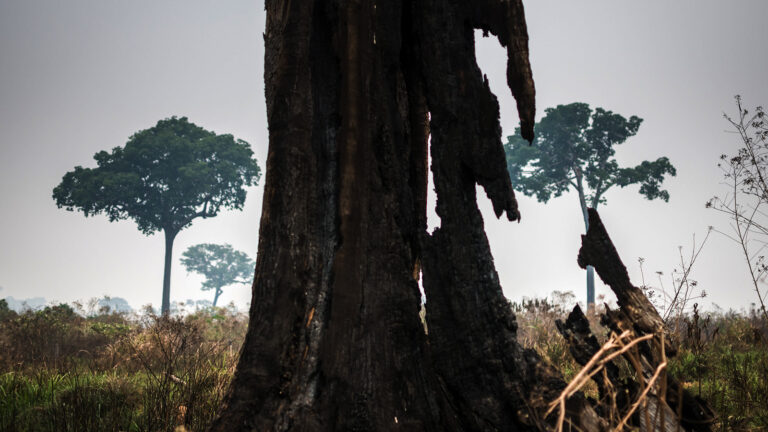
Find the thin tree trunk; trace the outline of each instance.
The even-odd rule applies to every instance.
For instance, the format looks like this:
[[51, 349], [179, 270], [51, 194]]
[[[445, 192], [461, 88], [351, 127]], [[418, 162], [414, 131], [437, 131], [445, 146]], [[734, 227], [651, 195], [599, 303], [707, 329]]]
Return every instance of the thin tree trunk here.
[[222, 290], [218, 288], [215, 289], [215, 294], [212, 306], [215, 307], [216, 307], [217, 303], [219, 297], [222, 292]]
[[163, 286], [161, 310], [162, 315], [168, 315], [170, 312], [170, 285], [171, 279], [172, 257], [172, 253], [173, 243], [177, 232], [168, 229], [164, 229], [165, 243], [164, 275], [163, 280]]
[[[583, 181], [581, 173], [580, 172], [576, 174], [577, 184], [577, 188], [582, 214], [585, 226], [585, 234], [589, 229], [589, 222], [588, 209], [584, 192]], [[593, 310], [595, 303], [594, 272], [594, 266], [587, 266], [586, 269], [587, 301], [587, 306], [588, 310]]]

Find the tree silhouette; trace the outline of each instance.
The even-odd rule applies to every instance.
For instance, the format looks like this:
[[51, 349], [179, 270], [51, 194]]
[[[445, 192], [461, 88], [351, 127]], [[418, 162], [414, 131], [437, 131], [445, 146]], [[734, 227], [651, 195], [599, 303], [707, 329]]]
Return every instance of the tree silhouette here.
[[247, 142], [235, 139], [229, 134], [218, 135], [193, 124], [185, 117], [160, 120], [154, 127], [134, 133], [124, 147], [114, 147], [112, 152], [102, 151], [95, 154], [97, 168], [84, 168], [80, 166], [65, 174], [61, 182], [53, 191], [53, 197], [58, 207], [69, 211], [80, 210], [87, 217], [102, 213], [107, 215], [110, 221], [133, 219], [142, 233], [148, 235], [161, 230], [165, 236], [165, 255], [161, 313], [166, 314], [170, 311], [170, 283], [173, 241], [179, 232], [190, 225], [194, 219], [215, 217], [222, 209], [242, 209], [246, 196], [245, 187], [257, 184], [260, 174], [260, 169]]
[[[513, 185], [527, 196], [535, 196], [537, 200], [544, 203], [570, 190], [577, 191], [586, 232], [589, 227], [587, 207], [597, 208], [599, 204], [607, 202], [604, 197], [605, 192], [614, 186], [624, 187], [640, 183], [639, 193], [650, 200], [656, 199], [669, 200], [669, 192], [660, 188], [666, 174], [676, 176], [676, 170], [667, 157], [661, 157], [652, 162], [646, 160], [634, 167], [621, 169], [614, 157], [616, 147], [637, 133], [643, 120], [633, 115], [629, 119], [598, 107], [593, 111], [586, 103], [573, 103], [546, 109], [544, 117], [535, 126], [535, 138], [532, 146], [521, 136], [519, 129], [508, 140], [505, 147], [508, 168]], [[594, 269], [590, 265], [587, 269], [587, 305], [594, 305]]]
[[189, 247], [182, 255], [181, 262], [189, 272], [193, 272], [203, 275], [206, 279], [202, 285], [202, 290], [215, 290], [212, 306], [215, 307], [222, 292], [223, 287], [234, 284], [251, 283], [254, 263], [249, 256], [243, 252], [233, 249], [231, 245], [227, 244], [220, 245], [216, 244], [200, 244]]

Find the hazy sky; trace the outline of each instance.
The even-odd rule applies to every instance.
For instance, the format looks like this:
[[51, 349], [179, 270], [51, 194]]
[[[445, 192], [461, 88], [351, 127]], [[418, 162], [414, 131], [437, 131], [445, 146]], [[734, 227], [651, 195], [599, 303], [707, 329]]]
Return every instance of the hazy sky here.
[[[152, 126], [160, 119], [177, 114], [218, 133], [230, 133], [251, 143], [262, 168], [268, 151], [263, 90], [263, 2], [241, 0], [0, 0], [0, 292], [0, 297], [42, 297], [63, 302], [106, 295], [125, 297], [133, 306], [160, 302], [163, 265], [163, 238], [142, 236], [132, 221], [109, 223], [105, 216], [89, 217], [55, 208], [51, 190], [74, 165], [94, 166], [93, 153], [124, 144], [132, 133]], [[732, 153], [738, 144], [721, 113], [734, 111], [733, 94], [743, 94], [746, 106], [768, 105], [767, 0], [590, 1], [540, 0], [525, 2], [539, 114], [547, 107], [579, 101], [645, 119], [637, 135], [618, 149], [617, 158], [625, 166], [667, 155], [678, 169], [678, 176], [665, 183], [672, 197], [669, 203], [645, 201], [633, 187], [608, 191], [601, 215], [635, 282], [640, 284], [637, 257], [646, 257], [646, 281], [658, 285], [655, 270], [668, 274], [678, 263], [678, 245], [689, 253], [693, 234], [702, 239], [709, 225], [728, 231], [728, 220], [704, 208], [705, 200], [724, 189], [717, 163], [719, 154]], [[583, 225], [576, 195], [570, 193], [545, 205], [519, 195], [523, 223], [496, 220], [485, 197], [481, 194], [486, 226], [505, 293], [512, 299], [548, 295], [554, 290], [573, 290], [584, 300], [584, 272], [575, 265]], [[171, 300], [212, 299], [212, 293], [199, 291], [201, 279], [186, 274], [177, 259], [188, 246], [203, 242], [227, 243], [256, 256], [262, 185], [251, 189], [243, 212], [226, 212], [213, 219], [196, 222], [176, 238]], [[710, 294], [703, 303], [741, 309], [755, 300], [737, 245], [713, 233], [693, 270], [693, 277]], [[515, 105], [505, 84], [505, 53], [494, 39], [478, 38], [478, 58], [502, 106], [502, 125], [507, 135], [518, 125]], [[251, 298], [248, 286], [226, 288], [221, 300], [243, 304]], [[598, 282], [598, 295], [608, 291]]]

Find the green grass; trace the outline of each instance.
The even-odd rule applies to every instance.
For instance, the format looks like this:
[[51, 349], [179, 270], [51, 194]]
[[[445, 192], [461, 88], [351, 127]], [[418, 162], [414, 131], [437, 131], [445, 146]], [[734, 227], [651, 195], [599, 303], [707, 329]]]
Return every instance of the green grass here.
[[103, 374], [66, 374], [50, 373], [43, 370], [29, 375], [11, 372], [0, 375], [0, 430], [13, 431], [39, 430], [44, 431], [128, 430], [132, 431], [149, 430], [141, 426], [145, 423], [141, 402], [142, 388], [139, 381], [132, 377]]
[[[693, 393], [706, 401], [718, 416], [713, 429], [720, 431], [759, 431], [768, 430], [768, 323], [758, 314], [729, 313], [709, 314], [706, 318], [691, 315], [685, 319], [676, 338], [679, 343], [677, 356], [669, 359], [668, 372]], [[565, 341], [556, 330], [554, 321], [559, 318], [564, 319], [567, 314], [566, 308], [549, 303], [545, 300], [534, 300], [512, 305], [518, 319], [518, 339], [525, 347], [534, 349], [556, 367], [567, 382], [582, 368], [572, 359]], [[592, 329], [603, 343], [608, 331], [598, 323], [598, 318], [593, 314], [588, 314]], [[597, 389], [593, 382], [583, 388], [587, 396], [597, 397]], [[632, 375], [632, 370], [626, 370], [625, 375]]]
[[678, 357], [670, 361], [670, 373], [685, 382], [690, 391], [706, 400], [718, 415], [717, 424], [720, 430], [768, 430], [768, 350], [765, 343], [758, 343], [749, 347], [730, 345], [726, 343], [716, 343], [699, 353], [684, 348]]

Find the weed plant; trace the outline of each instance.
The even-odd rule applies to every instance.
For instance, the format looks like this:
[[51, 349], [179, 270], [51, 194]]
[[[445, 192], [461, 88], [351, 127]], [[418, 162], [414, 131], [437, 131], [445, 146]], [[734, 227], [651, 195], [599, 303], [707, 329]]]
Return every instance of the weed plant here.
[[745, 314], [729, 313], [711, 313], [702, 318], [695, 307], [692, 316], [686, 319], [686, 333], [677, 335], [681, 343], [678, 355], [670, 361], [670, 373], [677, 377], [695, 394], [706, 400], [718, 415], [716, 427], [720, 430], [727, 431], [768, 430], [768, 326], [762, 314], [755, 311]]

